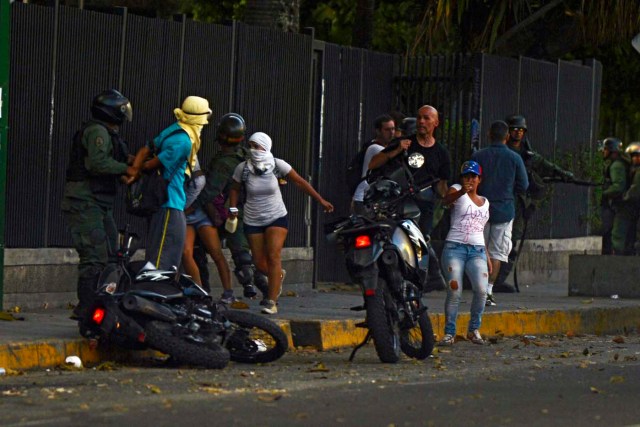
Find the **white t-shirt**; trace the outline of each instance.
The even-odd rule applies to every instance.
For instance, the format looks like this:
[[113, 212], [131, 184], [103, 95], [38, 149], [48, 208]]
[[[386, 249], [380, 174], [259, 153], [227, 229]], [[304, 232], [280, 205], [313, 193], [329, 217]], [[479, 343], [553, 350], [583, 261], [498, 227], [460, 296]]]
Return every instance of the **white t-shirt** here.
[[[243, 219], [244, 223], [254, 226], [265, 226], [288, 214], [280, 191], [277, 177], [270, 171], [262, 175], [257, 175], [250, 171], [245, 182], [246, 200], [244, 206], [244, 215]], [[292, 169], [291, 165], [280, 159], [275, 159], [275, 163], [279, 170], [281, 176], [286, 176]], [[246, 161], [238, 164], [233, 174], [233, 179], [238, 182], [242, 182], [242, 176]]]
[[[484, 227], [489, 218], [489, 202], [486, 198], [481, 197], [484, 201], [483, 206], [477, 206], [470, 198], [468, 194], [464, 194], [452, 204], [451, 211], [451, 225], [446, 240], [459, 243], [485, 246], [484, 235]], [[452, 189], [461, 190], [461, 184], [453, 184]]]
[[[371, 160], [374, 156], [382, 151], [385, 147], [376, 143], [375, 143], [368, 147], [363, 160], [363, 165], [361, 177], [366, 176], [368, 169], [369, 164]], [[356, 189], [353, 197], [354, 201], [362, 202], [364, 198], [366, 192], [369, 187], [369, 183], [365, 180], [362, 180]]]

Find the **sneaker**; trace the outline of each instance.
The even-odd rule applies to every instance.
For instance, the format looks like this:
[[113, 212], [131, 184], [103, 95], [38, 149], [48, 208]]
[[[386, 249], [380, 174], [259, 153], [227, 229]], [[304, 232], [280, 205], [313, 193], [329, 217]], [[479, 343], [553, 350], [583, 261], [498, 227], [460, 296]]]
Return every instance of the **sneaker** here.
[[[264, 306], [261, 311], [262, 313], [267, 314], [277, 314], [278, 312], [277, 305], [275, 301], [271, 300], [263, 300], [260, 305], [265, 305]], [[262, 304], [262, 302], [265, 302], [265, 304]]]
[[[260, 302], [259, 305], [264, 306], [268, 306], [268, 305], [271, 300], [269, 299], [268, 298], [266, 290], [263, 293], [263, 298]], [[284, 280], [286, 276], [286, 270], [282, 268], [281, 281], [281, 285], [280, 290], [278, 294], [278, 298], [281, 296], [283, 288], [282, 284], [284, 283]]]
[[467, 339], [471, 341], [472, 343], [480, 345], [482, 345], [486, 342], [484, 340], [477, 329], [475, 330], [467, 333]]
[[450, 334], [445, 334], [443, 338], [438, 344], [440, 346], [450, 346], [454, 344], [455, 340], [455, 336]]
[[487, 297], [486, 301], [485, 306], [497, 306], [497, 304], [494, 298], [493, 294], [488, 294]]
[[227, 305], [231, 304], [236, 301], [236, 298], [234, 297], [233, 290], [224, 290], [222, 295], [219, 300], [219, 302]]
[[248, 284], [243, 286], [243, 297], [251, 299], [257, 296], [257, 291], [255, 287], [251, 284]]

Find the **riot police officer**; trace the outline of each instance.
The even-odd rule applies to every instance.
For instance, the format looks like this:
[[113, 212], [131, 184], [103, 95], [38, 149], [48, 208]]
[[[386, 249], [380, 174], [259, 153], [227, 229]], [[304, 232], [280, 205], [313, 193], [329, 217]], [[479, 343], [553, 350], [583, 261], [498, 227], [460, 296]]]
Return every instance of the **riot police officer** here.
[[91, 109], [92, 119], [84, 123], [73, 139], [62, 204], [62, 208], [71, 233], [73, 244], [79, 256], [77, 290], [79, 302], [72, 314], [71, 319], [81, 319], [92, 302], [100, 273], [118, 247], [118, 238], [117, 229], [113, 216], [113, 208], [119, 177], [125, 174], [132, 178], [137, 172], [127, 164], [128, 156], [128, 147], [119, 134], [120, 126], [125, 120], [132, 121], [132, 107], [128, 99], [116, 90], [110, 89], [102, 92], [93, 98]]
[[547, 160], [541, 155], [533, 150], [526, 134], [528, 130], [525, 117], [521, 115], [510, 115], [505, 120], [509, 128], [509, 134], [507, 146], [521, 156], [526, 168], [529, 181], [527, 192], [519, 195], [516, 201], [516, 211], [512, 231], [512, 250], [510, 254], [508, 263], [502, 263], [499, 274], [493, 288], [494, 292], [514, 292], [515, 288], [505, 283], [506, 278], [513, 268], [514, 263], [517, 257], [517, 243], [524, 237], [525, 229], [525, 223], [532, 215], [540, 202], [547, 196], [547, 186], [542, 179], [558, 177], [568, 183], [574, 179], [573, 173], [565, 170]]
[[248, 151], [242, 144], [245, 137], [246, 127], [244, 119], [238, 113], [228, 113], [221, 117], [218, 123], [216, 139], [221, 149], [212, 157], [207, 166], [206, 181], [205, 187], [199, 196], [198, 200], [211, 220], [218, 228], [221, 239], [226, 239], [227, 246], [230, 250], [235, 267], [234, 272], [238, 281], [243, 287], [243, 295], [247, 298], [253, 298], [257, 295], [256, 286], [266, 297], [267, 287], [267, 278], [255, 269], [247, 240], [243, 232], [241, 210], [238, 219], [238, 223], [235, 233], [230, 233], [225, 229], [224, 224], [228, 210], [228, 196], [234, 170], [239, 163], [247, 159]]
[[629, 209], [631, 216], [631, 222], [630, 227], [626, 241], [627, 248], [624, 252], [631, 253], [635, 253], [635, 255], [640, 255], [640, 178], [640, 142], [633, 142], [625, 149], [625, 153], [630, 156], [631, 162], [629, 177], [630, 184], [628, 189], [625, 193], [623, 200], [629, 203]]
[[601, 215], [603, 231], [602, 242], [602, 254], [609, 255], [624, 255], [631, 222], [630, 204], [624, 201], [624, 193], [628, 189], [630, 162], [623, 154], [621, 140], [615, 137], [608, 137], [603, 141], [602, 148], [603, 157], [605, 162], [603, 171], [604, 181], [601, 204]]

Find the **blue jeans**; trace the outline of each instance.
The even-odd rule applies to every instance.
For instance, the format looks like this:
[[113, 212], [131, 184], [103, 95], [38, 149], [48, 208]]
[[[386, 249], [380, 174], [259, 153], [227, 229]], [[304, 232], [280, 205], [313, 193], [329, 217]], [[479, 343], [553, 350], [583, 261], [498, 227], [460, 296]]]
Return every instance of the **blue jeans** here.
[[473, 298], [471, 304], [468, 332], [479, 329], [481, 324], [481, 317], [484, 310], [487, 295], [488, 275], [487, 257], [485, 247], [446, 241], [444, 247], [441, 259], [445, 278], [447, 282], [447, 296], [445, 302], [445, 334], [455, 335], [459, 304], [462, 293], [464, 273], [466, 273], [470, 280], [473, 291]]

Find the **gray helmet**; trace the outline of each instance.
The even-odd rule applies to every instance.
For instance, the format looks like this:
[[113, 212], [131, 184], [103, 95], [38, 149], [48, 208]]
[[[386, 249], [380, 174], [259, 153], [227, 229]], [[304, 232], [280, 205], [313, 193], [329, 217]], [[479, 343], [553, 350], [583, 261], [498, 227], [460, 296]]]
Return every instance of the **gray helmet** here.
[[217, 125], [217, 139], [220, 144], [227, 145], [235, 145], [240, 143], [244, 138], [246, 130], [245, 122], [242, 116], [236, 113], [228, 113], [221, 117]]
[[117, 124], [121, 124], [124, 120], [131, 121], [132, 119], [132, 109], [130, 101], [118, 91], [114, 89], [110, 89], [102, 92], [94, 97], [91, 107], [91, 113], [94, 118], [108, 123]]
[[622, 150], [622, 142], [619, 138], [613, 137], [608, 137], [603, 141], [602, 146], [603, 150], [608, 148], [609, 152], [621, 152]]
[[521, 128], [527, 130], [527, 126], [525, 117], [521, 115], [510, 115], [512, 116], [508, 116], [505, 120], [510, 129], [513, 128]]

